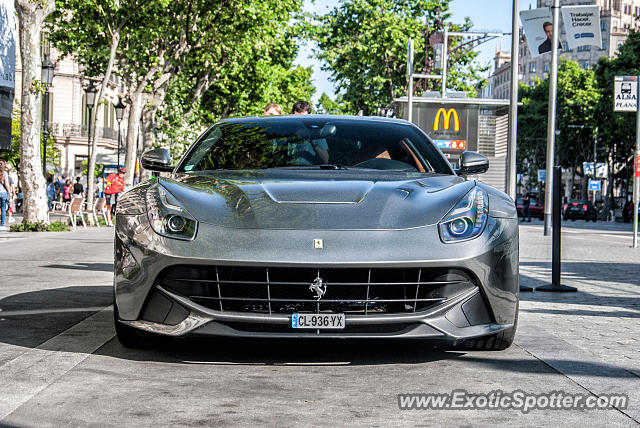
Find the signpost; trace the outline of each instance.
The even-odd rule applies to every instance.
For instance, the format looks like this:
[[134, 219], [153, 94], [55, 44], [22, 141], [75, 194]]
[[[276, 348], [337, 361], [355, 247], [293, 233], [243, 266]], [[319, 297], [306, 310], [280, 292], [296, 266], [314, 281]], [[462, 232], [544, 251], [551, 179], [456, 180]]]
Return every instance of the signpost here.
[[638, 84], [639, 76], [615, 76], [614, 85], [614, 111], [625, 112], [637, 112], [635, 161], [635, 174], [633, 184], [633, 242], [632, 247], [637, 249], [638, 243], [638, 218], [640, 163], [640, 109], [638, 109], [638, 98], [640, 98], [640, 88]]
[[[601, 189], [601, 181], [596, 179], [589, 179], [589, 191], [600, 191]], [[595, 203], [595, 199], [594, 197], [594, 201]]]

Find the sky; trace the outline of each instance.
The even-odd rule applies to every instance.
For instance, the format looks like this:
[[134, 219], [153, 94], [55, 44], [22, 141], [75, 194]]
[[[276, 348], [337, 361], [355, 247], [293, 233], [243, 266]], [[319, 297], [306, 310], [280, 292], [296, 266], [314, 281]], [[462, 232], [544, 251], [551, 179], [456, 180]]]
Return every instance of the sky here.
[[[489, 30], [501, 32], [511, 32], [511, 0], [451, 0], [452, 22], [461, 23], [467, 15], [473, 21], [473, 30]], [[301, 47], [295, 63], [305, 66], [312, 66], [314, 71], [312, 77], [316, 90], [312, 101], [314, 105], [324, 91], [333, 98], [334, 88], [329, 79], [330, 73], [320, 70], [320, 62], [312, 57], [312, 46], [308, 44]], [[511, 45], [510, 36], [505, 36], [486, 43], [477, 48], [480, 54], [476, 61], [484, 65], [491, 63], [497, 48], [501, 43], [503, 51], [510, 51]], [[327, 12], [339, 4], [339, 0], [305, 0], [304, 10], [308, 12], [320, 13]], [[520, 0], [520, 9], [536, 8], [536, 0]]]

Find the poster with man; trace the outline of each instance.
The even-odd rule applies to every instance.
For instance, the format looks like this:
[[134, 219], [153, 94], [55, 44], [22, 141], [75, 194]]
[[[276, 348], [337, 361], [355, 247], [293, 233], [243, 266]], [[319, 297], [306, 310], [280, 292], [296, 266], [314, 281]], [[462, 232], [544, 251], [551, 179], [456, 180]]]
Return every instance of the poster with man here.
[[0, 151], [7, 151], [11, 150], [11, 127], [13, 103], [14, 99], [16, 38], [15, 36], [16, 30], [15, 10], [13, 1], [4, 1], [0, 3]]
[[578, 6], [563, 6], [561, 10], [567, 38], [567, 44], [569, 49], [574, 49], [580, 46], [587, 45], [591, 45], [600, 48], [602, 45], [600, 21], [600, 11], [598, 5], [580, 5]]
[[[535, 9], [525, 10], [520, 12], [520, 17], [525, 35], [526, 35], [527, 43], [532, 57], [536, 57], [540, 55], [551, 51], [552, 46], [551, 42], [553, 34], [553, 27], [551, 13], [548, 7]], [[559, 40], [557, 49], [562, 50], [562, 45]]]

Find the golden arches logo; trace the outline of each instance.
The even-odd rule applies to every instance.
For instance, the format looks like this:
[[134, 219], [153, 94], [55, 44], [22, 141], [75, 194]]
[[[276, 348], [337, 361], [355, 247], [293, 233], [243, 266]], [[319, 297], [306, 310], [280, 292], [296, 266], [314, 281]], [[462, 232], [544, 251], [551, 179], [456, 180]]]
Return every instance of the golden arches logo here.
[[457, 133], [460, 130], [459, 117], [455, 109], [452, 108], [447, 111], [446, 112], [444, 108], [440, 108], [437, 112], [435, 117], [434, 124], [434, 131], [439, 131], [440, 116], [443, 115], [444, 119], [444, 130], [449, 130], [451, 117], [453, 114], [454, 125], [454, 129]]

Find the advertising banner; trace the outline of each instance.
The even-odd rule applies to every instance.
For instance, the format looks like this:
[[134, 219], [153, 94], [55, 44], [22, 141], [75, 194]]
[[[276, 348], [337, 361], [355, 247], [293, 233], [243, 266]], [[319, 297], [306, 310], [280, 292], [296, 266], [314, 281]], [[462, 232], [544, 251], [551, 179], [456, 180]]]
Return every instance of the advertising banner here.
[[0, 151], [7, 151], [11, 150], [11, 125], [14, 96], [15, 77], [16, 31], [16, 27], [15, 6], [13, 1], [4, 1], [0, 3]]
[[420, 106], [416, 115], [418, 124], [434, 141], [439, 149], [450, 159], [456, 159], [464, 150], [477, 151], [477, 137], [478, 109], [477, 107], [442, 104], [443, 105], [428, 105]]
[[590, 45], [600, 48], [602, 45], [600, 21], [600, 13], [598, 5], [581, 5], [577, 6], [563, 6], [561, 10], [567, 38], [567, 44], [569, 49], [574, 49], [579, 46]]
[[[551, 51], [551, 43], [553, 27], [551, 14], [549, 8], [539, 8], [537, 9], [524, 10], [520, 12], [520, 17], [523, 28], [531, 56], [536, 57], [540, 55]], [[562, 49], [560, 41], [557, 48]]]

